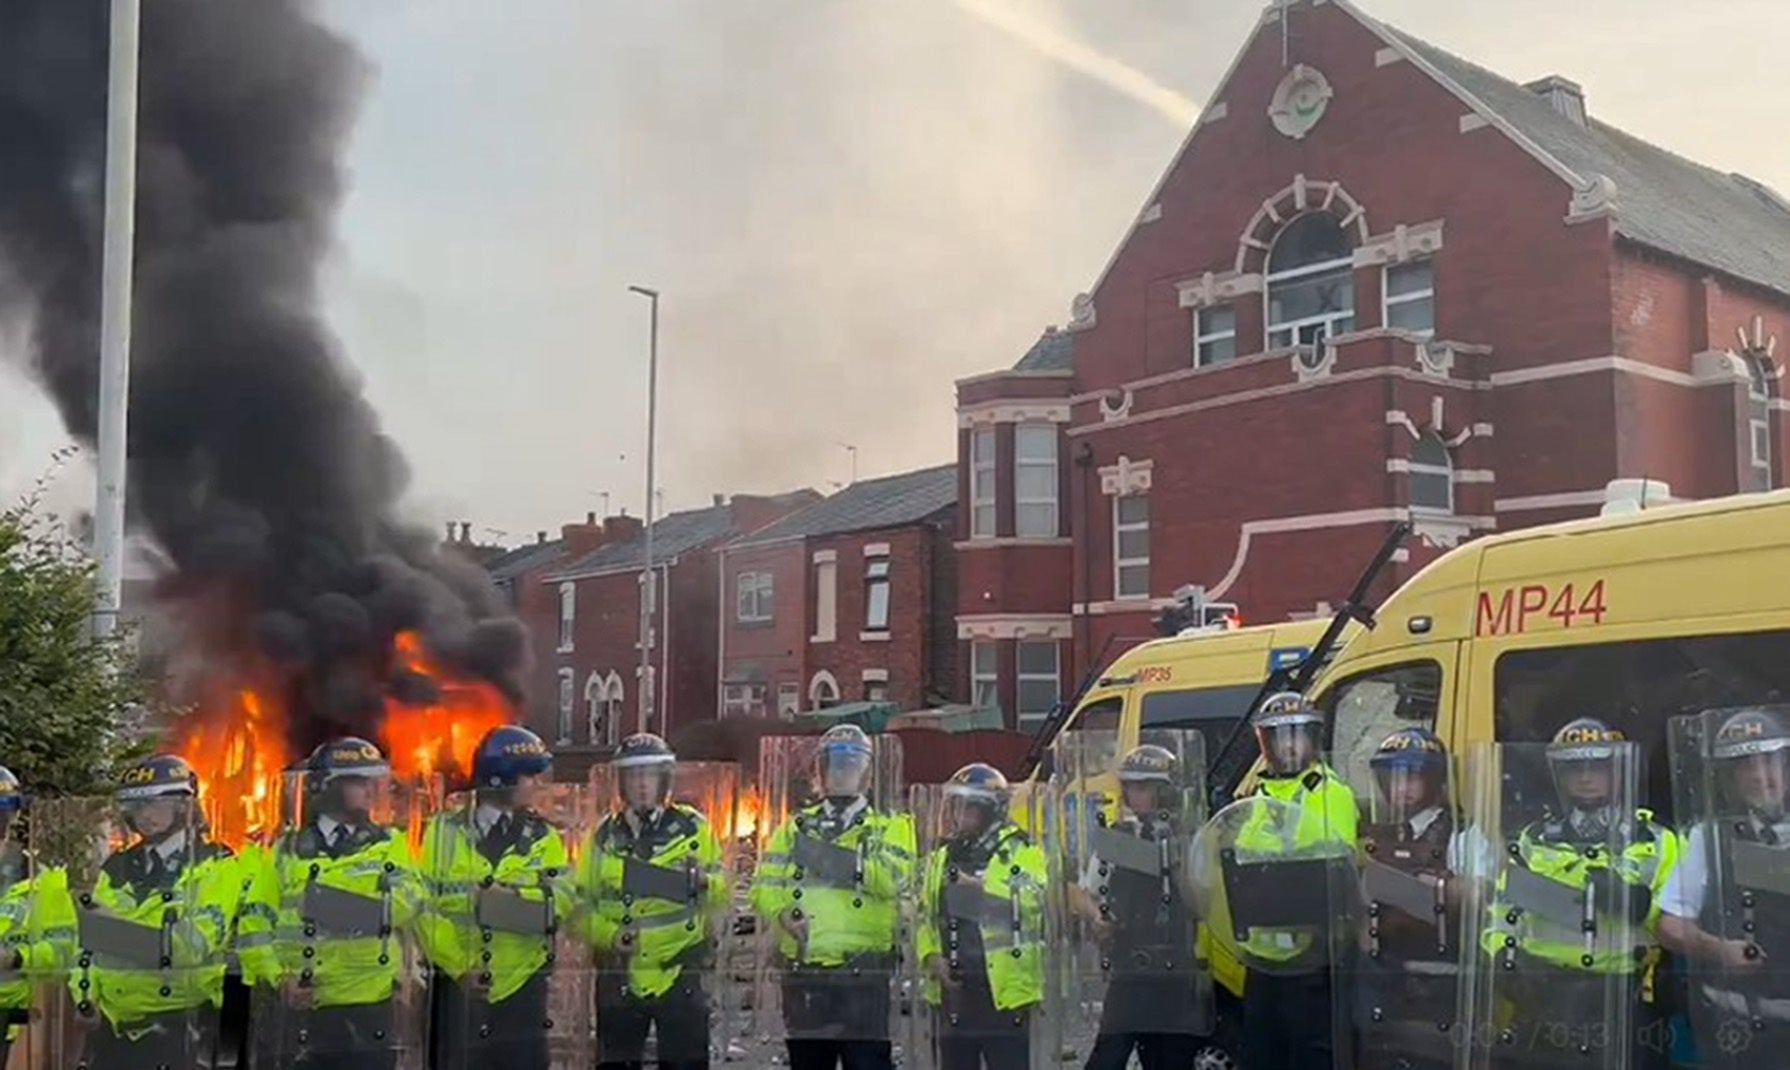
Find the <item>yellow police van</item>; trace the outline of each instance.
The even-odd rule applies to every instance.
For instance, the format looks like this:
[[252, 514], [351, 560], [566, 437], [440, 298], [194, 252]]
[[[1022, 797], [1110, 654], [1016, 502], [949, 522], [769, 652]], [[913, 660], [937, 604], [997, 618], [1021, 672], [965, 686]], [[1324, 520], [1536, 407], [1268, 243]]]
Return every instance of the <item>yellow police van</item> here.
[[1380, 741], [1397, 729], [1419, 724], [1433, 729], [1457, 757], [1478, 741], [1545, 743], [1566, 722], [1585, 715], [1603, 719], [1642, 745], [1646, 764], [1646, 804], [1670, 823], [1672, 804], [1666, 748], [1667, 722], [1681, 713], [1790, 698], [1790, 491], [1645, 508], [1628, 507], [1593, 518], [1481, 537], [1438, 559], [1399, 589], [1377, 610], [1377, 626], [1348, 640], [1310, 691], [1315, 703], [1329, 714], [1335, 765], [1360, 796], [1371, 788], [1366, 761]]

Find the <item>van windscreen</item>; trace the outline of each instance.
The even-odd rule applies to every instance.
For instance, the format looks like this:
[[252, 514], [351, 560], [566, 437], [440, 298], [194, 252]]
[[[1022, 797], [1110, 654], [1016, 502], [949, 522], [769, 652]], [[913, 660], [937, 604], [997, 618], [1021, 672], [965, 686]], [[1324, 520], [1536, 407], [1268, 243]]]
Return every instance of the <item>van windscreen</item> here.
[[1262, 685], [1255, 683], [1209, 688], [1157, 691], [1146, 694], [1141, 702], [1142, 728], [1197, 728], [1204, 737], [1208, 762], [1216, 757], [1232, 730], [1245, 714]]

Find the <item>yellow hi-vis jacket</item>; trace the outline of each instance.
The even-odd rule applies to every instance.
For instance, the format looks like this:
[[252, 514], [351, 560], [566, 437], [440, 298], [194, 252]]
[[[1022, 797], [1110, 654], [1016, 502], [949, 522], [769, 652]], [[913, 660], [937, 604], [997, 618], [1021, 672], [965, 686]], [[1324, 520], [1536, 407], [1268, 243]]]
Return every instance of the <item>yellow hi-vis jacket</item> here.
[[[418, 937], [431, 964], [457, 981], [474, 972], [489, 974], [490, 1001], [498, 1003], [512, 996], [547, 965], [559, 926], [568, 923], [573, 903], [573, 880], [567, 848], [559, 829], [538, 814], [511, 814], [518, 827], [494, 865], [479, 848], [480, 835], [471, 812], [462, 810], [433, 817], [424, 833], [421, 856], [422, 871], [429, 893], [428, 905], [418, 923]], [[497, 929], [481, 924], [477, 911], [478, 895], [486, 888], [503, 889], [533, 903], [551, 903], [552, 933], [528, 934]]]
[[[1019, 827], [1009, 823], [996, 830], [990, 859], [981, 877], [985, 907], [977, 921], [990, 989], [996, 1009], [1004, 1011], [1027, 1007], [1043, 999], [1045, 930], [1044, 897], [1048, 869], [1044, 854]], [[923, 968], [932, 957], [949, 954], [951, 920], [946, 917], [946, 887], [957, 875], [948, 859], [949, 845], [936, 848], [928, 857], [923, 880], [917, 939], [918, 959]], [[928, 973], [924, 997], [935, 1006], [942, 1000], [938, 981]]]
[[[1353, 854], [1357, 840], [1359, 808], [1351, 789], [1330, 766], [1320, 763], [1297, 777], [1262, 777], [1255, 794], [1298, 808], [1298, 820], [1291, 829], [1279, 827], [1268, 807], [1259, 807], [1238, 830], [1234, 845], [1239, 855], [1260, 862], [1276, 855], [1315, 858], [1322, 849], [1332, 846], [1338, 854]], [[1251, 928], [1245, 943], [1250, 955], [1264, 961], [1290, 962], [1307, 953], [1313, 940], [1310, 931]]]
[[[720, 846], [710, 823], [697, 809], [674, 803], [637, 828], [627, 815], [616, 811], [603, 820], [587, 842], [575, 867], [581, 937], [597, 954], [600, 962], [624, 959], [628, 994], [644, 1000], [661, 996], [676, 983], [686, 964], [706, 958], [713, 942], [711, 926], [725, 910], [730, 897]], [[668, 871], [684, 890], [676, 898], [636, 894], [627, 889], [629, 864]]]
[[[97, 1009], [121, 1036], [131, 1037], [152, 1016], [221, 1005], [230, 922], [239, 908], [242, 886], [237, 860], [228, 847], [202, 839], [175, 853], [160, 882], [150, 883], [148, 846], [140, 841], [108, 857], [90, 894], [91, 906], [162, 934], [168, 954], [160, 969], [121, 965], [80, 946], [76, 935], [68, 985], [78, 1012]], [[71, 900], [66, 917], [77, 914]], [[47, 908], [61, 914], [62, 906]]]
[[[22, 960], [19, 972], [0, 982], [0, 1012], [23, 1012], [31, 1008], [33, 983], [47, 979], [66, 967], [60, 950], [74, 945], [77, 934], [73, 903], [68, 891], [66, 869], [52, 866], [32, 873], [31, 861], [22, 851], [5, 858], [4, 847], [0, 847], [0, 957], [9, 958], [15, 951]], [[16, 1034], [20, 1027], [16, 1024], [9, 1032]]]
[[[237, 945], [245, 982], [276, 987], [291, 979], [311, 988], [316, 1008], [380, 1003], [393, 995], [404, 967], [403, 936], [414, 924], [424, 897], [421, 879], [402, 831], [372, 823], [356, 826], [345, 849], [333, 855], [316, 823], [283, 834], [271, 848], [265, 850], [239, 925]], [[373, 900], [384, 917], [383, 931], [363, 936], [331, 936], [306, 916], [307, 887], [313, 884]]]
[[[750, 896], [754, 910], [777, 935], [779, 953], [786, 961], [815, 966], [839, 966], [858, 955], [897, 951], [900, 901], [911, 885], [916, 863], [916, 838], [912, 815], [888, 813], [866, 805], [842, 828], [822, 803], [803, 808], [774, 832], [757, 864]], [[855, 859], [849, 869], [805, 866], [810, 844], [838, 849]], [[807, 924], [806, 939], [800, 942], [777, 921], [791, 909], [800, 909]]]

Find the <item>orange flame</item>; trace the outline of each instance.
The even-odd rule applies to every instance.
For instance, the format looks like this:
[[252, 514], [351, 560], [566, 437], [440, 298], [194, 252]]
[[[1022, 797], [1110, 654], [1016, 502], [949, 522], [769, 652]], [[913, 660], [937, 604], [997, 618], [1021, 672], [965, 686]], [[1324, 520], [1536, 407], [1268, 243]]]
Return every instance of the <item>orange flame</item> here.
[[[271, 689], [241, 688], [222, 701], [205, 704], [174, 732], [174, 752], [191, 764], [201, 782], [201, 806], [215, 839], [240, 850], [247, 842], [266, 842], [282, 822], [282, 775], [296, 757], [287, 748], [287, 713]], [[429, 657], [418, 634], [404, 631], [394, 641], [394, 659], [400, 667], [431, 680], [439, 696], [427, 705], [408, 705], [388, 696], [377, 740], [387, 753], [396, 779], [408, 788], [435, 791], [442, 779], [464, 782], [469, 777], [478, 743], [490, 729], [515, 721], [506, 698], [491, 684], [450, 672]], [[412, 807], [406, 824], [413, 842], [421, 836], [422, 808]]]

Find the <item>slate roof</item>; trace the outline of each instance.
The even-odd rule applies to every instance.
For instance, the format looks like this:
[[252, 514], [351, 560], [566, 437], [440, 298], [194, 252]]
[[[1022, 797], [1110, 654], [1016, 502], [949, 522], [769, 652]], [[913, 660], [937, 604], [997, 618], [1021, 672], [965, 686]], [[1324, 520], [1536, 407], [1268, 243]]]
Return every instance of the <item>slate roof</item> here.
[[920, 521], [957, 502], [958, 485], [957, 468], [955, 463], [901, 474], [858, 482], [730, 544], [734, 547], [758, 546], [801, 538], [900, 526]]
[[1790, 203], [1758, 181], [1698, 164], [1592, 118], [1583, 126], [1556, 111], [1542, 96], [1500, 75], [1382, 23], [1378, 27], [1401, 42], [1584, 181], [1601, 174], [1615, 182], [1616, 232], [1628, 239], [1782, 293], [1790, 294]]
[[556, 539], [545, 543], [532, 543], [509, 550], [486, 562], [485, 566], [494, 581], [501, 582], [514, 579], [552, 560], [561, 553], [561, 540]]
[[1074, 333], [1059, 329], [1051, 329], [1044, 332], [1014, 367], [1014, 371], [1049, 371], [1072, 370], [1074, 365]]
[[[731, 507], [722, 505], [670, 514], [654, 522], [653, 529], [655, 563], [663, 563], [679, 555], [724, 538], [732, 532], [734, 523]], [[594, 574], [643, 568], [645, 561], [645, 541], [643, 536], [603, 546], [571, 562], [543, 581], [552, 582]]]

